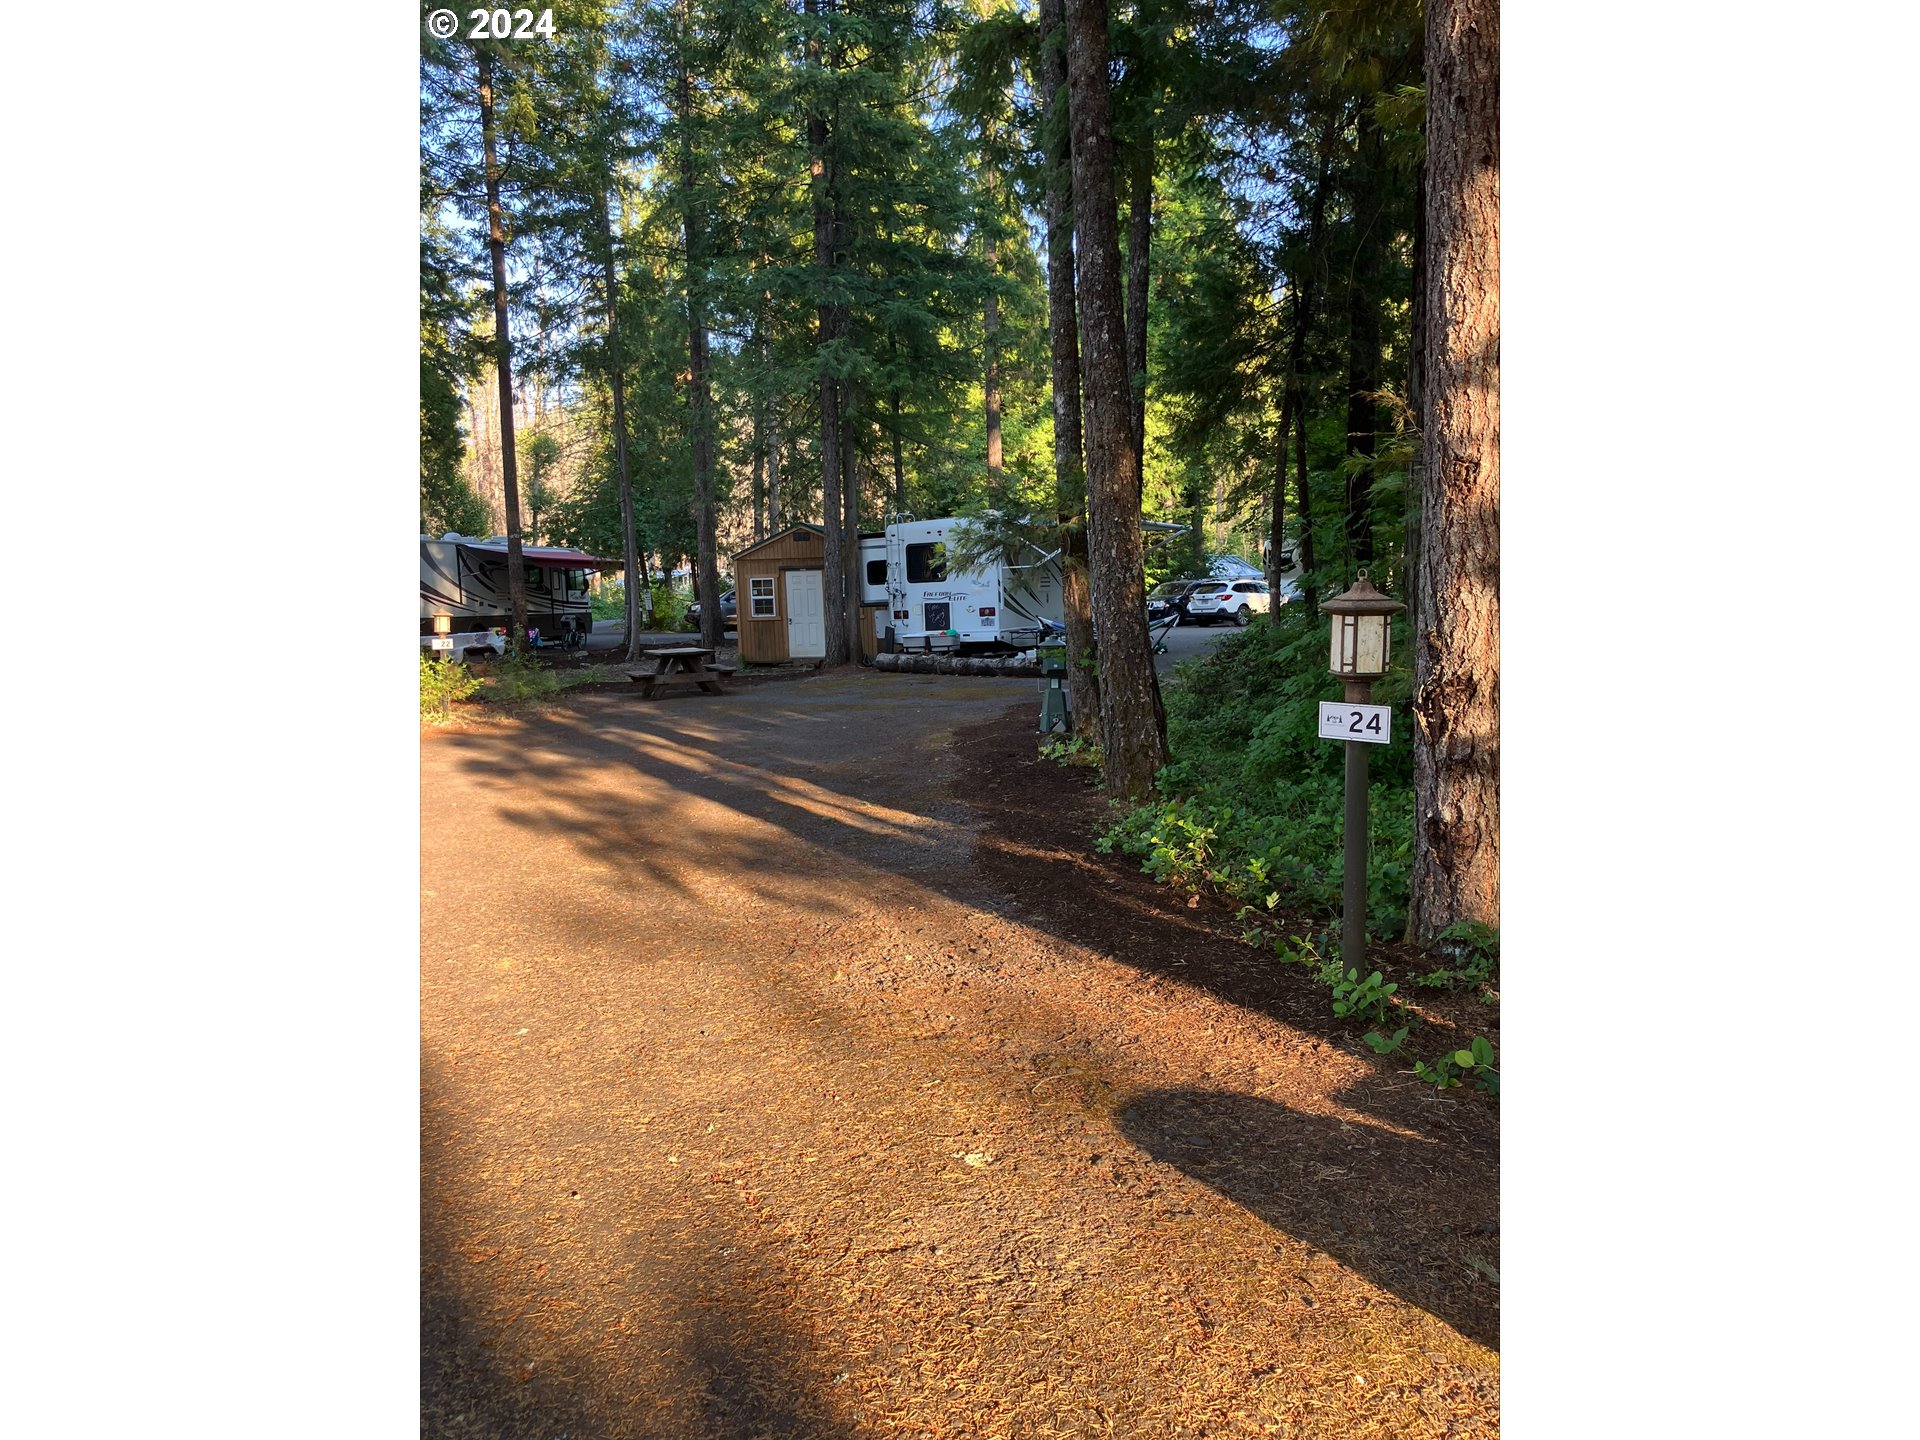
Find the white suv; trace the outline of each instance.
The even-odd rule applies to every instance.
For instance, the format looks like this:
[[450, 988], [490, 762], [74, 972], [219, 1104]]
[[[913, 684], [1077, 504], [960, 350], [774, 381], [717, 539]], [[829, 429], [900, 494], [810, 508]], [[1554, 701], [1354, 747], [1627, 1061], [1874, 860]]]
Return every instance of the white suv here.
[[1186, 602], [1187, 615], [1194, 623], [1210, 623], [1226, 619], [1243, 626], [1249, 623], [1254, 614], [1268, 614], [1271, 602], [1267, 583], [1256, 580], [1223, 580], [1216, 583], [1197, 583], [1189, 593]]

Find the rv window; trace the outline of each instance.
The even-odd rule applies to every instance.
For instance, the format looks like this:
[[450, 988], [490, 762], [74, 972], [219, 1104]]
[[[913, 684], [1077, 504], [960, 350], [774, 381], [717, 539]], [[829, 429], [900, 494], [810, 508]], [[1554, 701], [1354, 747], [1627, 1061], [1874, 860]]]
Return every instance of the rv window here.
[[873, 559], [866, 562], [866, 584], [870, 587], [884, 587], [887, 580], [886, 570], [887, 566], [885, 559]]
[[946, 579], [946, 547], [943, 541], [910, 545], [906, 547], [907, 582], [918, 584], [939, 582]]
[[569, 590], [578, 591], [583, 591], [588, 588], [589, 578], [588, 572], [584, 570], [573, 570], [566, 573], [566, 585]]
[[543, 571], [537, 566], [529, 565], [525, 567], [525, 583], [528, 589], [546, 589], [546, 584]]
[[755, 577], [750, 580], [750, 618], [775, 618], [774, 581], [771, 577]]

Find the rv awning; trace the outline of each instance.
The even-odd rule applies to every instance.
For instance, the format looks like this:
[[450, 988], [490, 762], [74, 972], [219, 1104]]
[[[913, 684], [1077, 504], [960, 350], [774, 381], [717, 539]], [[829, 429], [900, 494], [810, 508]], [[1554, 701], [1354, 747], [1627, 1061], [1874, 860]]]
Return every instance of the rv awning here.
[[[604, 570], [617, 570], [623, 568], [624, 561], [595, 557], [577, 550], [563, 548], [522, 546], [521, 553], [524, 563], [563, 568], [588, 568]], [[508, 554], [505, 542], [464, 542], [459, 542], [461, 549], [481, 555], [502, 559]]]

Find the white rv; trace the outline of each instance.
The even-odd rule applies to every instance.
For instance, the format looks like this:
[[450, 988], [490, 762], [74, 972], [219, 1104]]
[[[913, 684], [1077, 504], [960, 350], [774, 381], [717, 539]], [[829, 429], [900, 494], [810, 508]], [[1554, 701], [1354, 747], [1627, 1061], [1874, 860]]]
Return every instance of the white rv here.
[[[448, 617], [453, 643], [455, 653], [470, 649], [500, 649], [492, 634], [510, 625], [506, 542], [503, 536], [483, 540], [450, 532], [437, 539], [421, 535], [420, 626], [423, 646], [430, 644], [438, 617]], [[569, 548], [522, 546], [521, 560], [525, 570], [529, 625], [541, 638], [571, 643], [592, 629], [588, 581], [591, 569], [619, 569], [622, 562], [605, 560]]]
[[909, 651], [1024, 650], [1062, 626], [1062, 579], [1059, 553], [1030, 546], [1017, 564], [1007, 560], [989, 561], [970, 571], [953, 571], [948, 563], [948, 541], [956, 540], [964, 518], [947, 518], [891, 522], [883, 533], [860, 537], [861, 599], [874, 616], [878, 648]]

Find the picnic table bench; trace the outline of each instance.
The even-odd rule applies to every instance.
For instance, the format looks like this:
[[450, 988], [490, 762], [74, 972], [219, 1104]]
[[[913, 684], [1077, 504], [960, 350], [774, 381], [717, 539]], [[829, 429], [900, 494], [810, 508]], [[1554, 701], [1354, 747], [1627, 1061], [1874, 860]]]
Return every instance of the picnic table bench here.
[[655, 660], [653, 670], [633, 669], [626, 671], [629, 681], [641, 685], [643, 698], [652, 698], [670, 688], [691, 685], [707, 693], [723, 693], [723, 682], [736, 672], [737, 666], [713, 664], [714, 649], [698, 646], [670, 646], [643, 650], [642, 655]]

